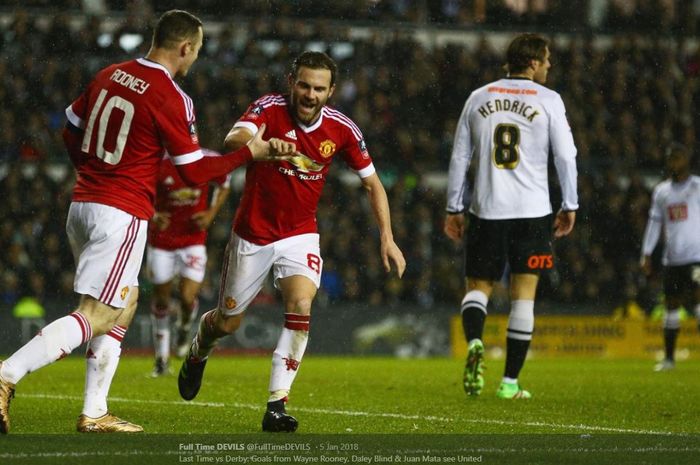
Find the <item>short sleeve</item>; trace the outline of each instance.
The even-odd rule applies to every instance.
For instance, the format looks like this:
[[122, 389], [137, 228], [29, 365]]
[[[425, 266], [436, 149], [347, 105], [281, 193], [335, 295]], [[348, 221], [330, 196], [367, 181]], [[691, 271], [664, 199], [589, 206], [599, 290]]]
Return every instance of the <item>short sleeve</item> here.
[[351, 121], [347, 121], [350, 123], [346, 126], [345, 137], [346, 145], [343, 151], [343, 156], [349, 167], [357, 172], [361, 179], [374, 174], [375, 169], [363, 135], [359, 128]]
[[65, 113], [68, 121], [77, 128], [81, 129], [85, 129], [86, 121], [87, 117], [86, 112], [87, 114], [88, 97], [89, 93], [94, 86], [94, 80], [83, 93], [73, 102], [66, 108]]
[[276, 102], [275, 97], [271, 96], [263, 96], [248, 106], [245, 112], [234, 125], [234, 127], [243, 127], [249, 130], [253, 134], [255, 134], [263, 123], [269, 123], [269, 113], [265, 109]]

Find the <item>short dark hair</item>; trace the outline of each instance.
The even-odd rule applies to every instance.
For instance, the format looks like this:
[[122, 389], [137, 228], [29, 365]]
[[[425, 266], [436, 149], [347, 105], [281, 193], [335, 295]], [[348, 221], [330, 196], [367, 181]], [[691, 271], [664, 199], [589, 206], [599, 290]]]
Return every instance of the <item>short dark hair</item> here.
[[507, 50], [506, 59], [506, 70], [510, 73], [519, 73], [525, 71], [530, 64], [531, 60], [537, 60], [544, 61], [546, 54], [546, 49], [549, 43], [548, 40], [538, 34], [526, 33], [518, 36], [511, 41]]
[[305, 51], [292, 62], [290, 75], [295, 79], [298, 77], [299, 68], [304, 67], [312, 69], [328, 69], [331, 73], [331, 79], [330, 86], [332, 87], [335, 83], [337, 71], [337, 65], [333, 59], [323, 52]]
[[672, 142], [667, 146], [665, 155], [668, 158], [679, 155], [685, 158], [691, 159], [691, 154], [686, 146], [678, 142]]
[[161, 48], [169, 48], [174, 46], [181, 41], [195, 37], [202, 26], [202, 21], [191, 13], [183, 10], [169, 10], [160, 17], [154, 29], [152, 42], [154, 47]]

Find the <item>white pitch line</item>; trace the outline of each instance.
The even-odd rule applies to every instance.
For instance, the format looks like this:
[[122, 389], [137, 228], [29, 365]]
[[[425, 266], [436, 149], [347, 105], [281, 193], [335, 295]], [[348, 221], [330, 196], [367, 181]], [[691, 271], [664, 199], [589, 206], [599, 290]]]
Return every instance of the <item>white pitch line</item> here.
[[[450, 422], [461, 421], [469, 423], [480, 424], [545, 427], [556, 429], [562, 429], [605, 432], [653, 435], [685, 435], [687, 434], [662, 431], [609, 427], [580, 424], [564, 424], [533, 421], [526, 421], [522, 422], [502, 420], [486, 419], [460, 418], [459, 419], [435, 416], [410, 415], [395, 413], [338, 410], [302, 407], [294, 407], [295, 411], [346, 416], [392, 418], [403, 420], [422, 420], [444, 422]], [[260, 410], [260, 405], [254, 404], [187, 401], [175, 401], [121, 398], [122, 397], [111, 397], [109, 401], [116, 402], [169, 405], [214, 407], [223, 408], [227, 407]], [[81, 401], [83, 397], [49, 394], [19, 394], [18, 397], [39, 398], [64, 400]]]

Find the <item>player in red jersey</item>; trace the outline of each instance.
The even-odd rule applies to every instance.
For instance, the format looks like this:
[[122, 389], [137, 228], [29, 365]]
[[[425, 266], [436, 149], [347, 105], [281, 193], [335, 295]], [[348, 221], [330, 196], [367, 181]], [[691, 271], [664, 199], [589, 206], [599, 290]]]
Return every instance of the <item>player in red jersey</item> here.
[[[198, 296], [205, 273], [207, 258], [206, 242], [208, 229], [230, 192], [230, 175], [214, 179], [215, 186], [210, 205], [208, 201], [210, 183], [189, 187], [180, 177], [170, 157], [166, 156], [161, 162], [158, 177], [156, 197], [156, 211], [149, 225], [147, 253], [149, 276], [154, 286], [154, 294], [151, 306], [154, 338], [155, 364], [151, 376], [156, 377], [169, 373], [171, 296], [174, 277], [179, 277], [176, 334], [177, 356], [184, 357], [189, 347], [189, 334], [192, 322], [198, 311]], [[208, 152], [215, 156], [217, 152]]]
[[360, 130], [346, 115], [326, 105], [334, 90], [337, 65], [325, 53], [305, 52], [294, 61], [289, 77], [290, 95], [270, 94], [257, 99], [235, 124], [225, 139], [228, 149], [244, 146], [264, 123], [272, 135], [296, 144], [299, 154], [281, 164], [259, 163], [248, 167], [244, 191], [235, 219], [223, 266], [218, 307], [202, 316], [198, 332], [180, 371], [178, 382], [181, 396], [187, 400], [194, 398], [200, 387], [206, 360], [219, 338], [232, 333], [239, 327], [245, 310], [259, 291], [268, 273], [272, 269], [276, 288], [281, 290], [285, 311], [285, 324], [273, 355], [267, 407], [262, 424], [263, 431], [296, 431], [297, 420], [286, 413], [285, 404], [307, 344], [312, 302], [319, 286], [322, 267], [316, 221], [316, 209], [330, 163], [338, 155], [357, 173], [368, 195], [380, 231], [382, 260], [387, 273], [394, 265], [400, 278], [405, 268], [403, 254], [393, 240], [387, 196], [373, 165]]
[[6, 434], [10, 430], [9, 407], [17, 382], [27, 374], [64, 357], [88, 340], [85, 402], [76, 428], [81, 432], [142, 432], [141, 426], [124, 421], [108, 412], [106, 398], [121, 353], [121, 341], [135, 311], [138, 292], [138, 276], [146, 240], [146, 223], [152, 217], [158, 164], [165, 149], [170, 153], [180, 175], [187, 183], [196, 185], [225, 174], [254, 159], [286, 159], [294, 152], [294, 144], [273, 138], [266, 142], [262, 140], [263, 127], [248, 145], [224, 156], [204, 159], [198, 142], [192, 101], [172, 79], [186, 75], [202, 47], [203, 32], [201, 20], [184, 11], [172, 10], [160, 17], [153, 34], [152, 45], [147, 57], [109, 66], [98, 72], [83, 94], [66, 109], [67, 123], [63, 133], [65, 145], [78, 174], [66, 228], [76, 262], [74, 289], [80, 296], [80, 303], [75, 311], [43, 328], [38, 335], [0, 364], [0, 433]]

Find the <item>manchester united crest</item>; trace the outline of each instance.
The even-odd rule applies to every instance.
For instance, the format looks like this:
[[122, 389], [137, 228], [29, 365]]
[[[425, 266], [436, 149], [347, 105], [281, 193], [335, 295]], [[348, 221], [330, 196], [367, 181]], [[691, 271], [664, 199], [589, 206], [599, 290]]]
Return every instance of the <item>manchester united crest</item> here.
[[129, 291], [129, 287], [127, 286], [126, 286], [122, 288], [120, 294], [121, 299], [124, 300], [126, 297]]
[[226, 308], [230, 310], [235, 308], [237, 304], [237, 300], [230, 296], [227, 296], [225, 299], [225, 304]]
[[336, 144], [331, 140], [326, 140], [321, 142], [319, 147], [319, 151], [321, 155], [325, 158], [329, 158], [335, 153], [336, 149]]

